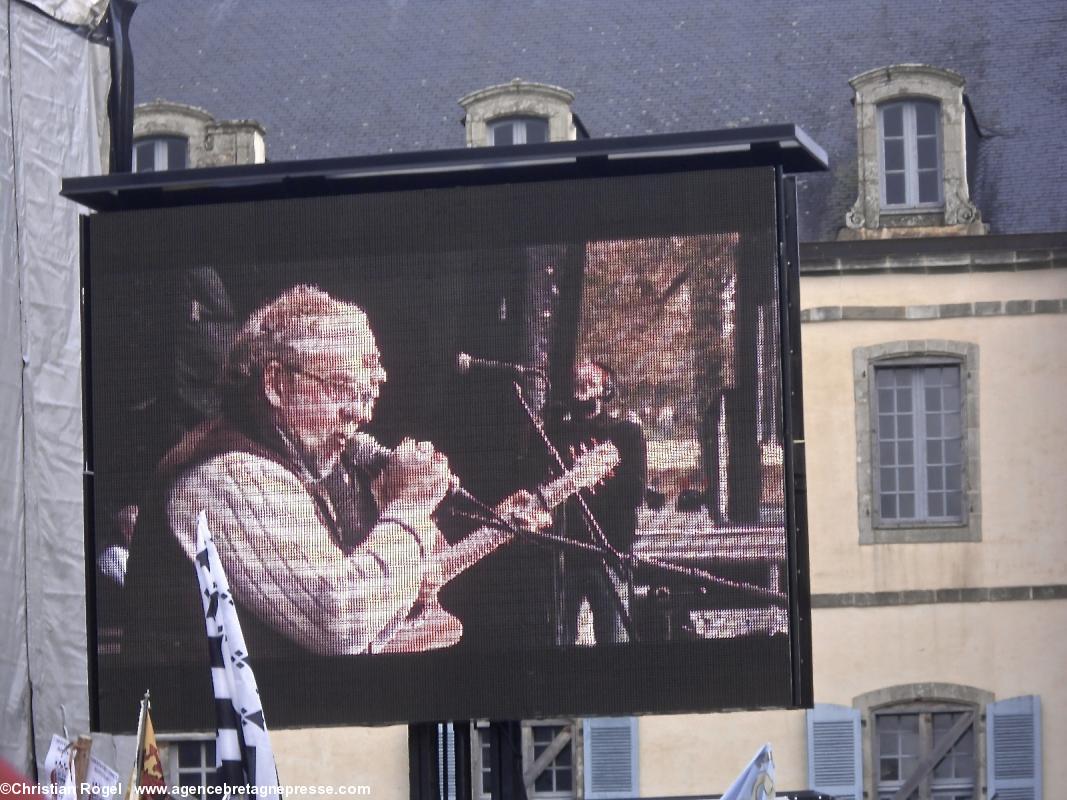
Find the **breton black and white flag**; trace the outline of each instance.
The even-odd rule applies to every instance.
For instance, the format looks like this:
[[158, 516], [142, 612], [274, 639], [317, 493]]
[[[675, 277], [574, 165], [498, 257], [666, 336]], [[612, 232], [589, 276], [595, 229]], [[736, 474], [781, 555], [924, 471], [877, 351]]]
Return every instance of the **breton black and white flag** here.
[[206, 514], [202, 511], [198, 520], [196, 564], [205, 616], [210, 653], [217, 723], [216, 764], [218, 785], [234, 787], [256, 787], [259, 795], [277, 795], [278, 777], [256, 681], [249, 663], [247, 650], [226, 575], [222, 568], [208, 525]]

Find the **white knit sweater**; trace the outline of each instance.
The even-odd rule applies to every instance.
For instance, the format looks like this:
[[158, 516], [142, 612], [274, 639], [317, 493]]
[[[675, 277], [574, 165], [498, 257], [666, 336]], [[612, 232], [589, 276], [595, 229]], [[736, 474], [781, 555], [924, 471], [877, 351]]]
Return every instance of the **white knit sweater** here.
[[[194, 560], [197, 516], [206, 510], [211, 531], [235, 599], [267, 624], [314, 653], [332, 655], [372, 652], [384, 644], [395, 624], [409, 613], [417, 597], [424, 571], [421, 544], [401, 525], [390, 522], [377, 524], [357, 551], [345, 556], [317, 514], [315, 501], [294, 474], [273, 461], [246, 453], [231, 452], [213, 458], [184, 473], [173, 486], [166, 505], [169, 522], [188, 558]], [[400, 519], [419, 533], [425, 543], [432, 541], [433, 523], [416, 509], [388, 507], [382, 518]]]

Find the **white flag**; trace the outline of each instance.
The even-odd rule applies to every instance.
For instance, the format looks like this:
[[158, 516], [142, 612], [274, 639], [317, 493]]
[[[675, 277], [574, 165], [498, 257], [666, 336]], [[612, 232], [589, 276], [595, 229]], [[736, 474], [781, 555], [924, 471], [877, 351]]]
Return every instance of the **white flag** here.
[[765, 744], [756, 754], [749, 764], [735, 780], [722, 796], [720, 800], [774, 800], [775, 796], [774, 777], [774, 766], [772, 749], [770, 744]]
[[249, 663], [247, 650], [225, 572], [222, 567], [208, 527], [206, 514], [202, 511], [198, 519], [196, 564], [205, 616], [210, 653], [217, 722], [216, 766], [218, 784], [229, 786], [256, 786], [260, 795], [277, 793], [278, 780], [275, 762], [262, 709], [257, 685]]

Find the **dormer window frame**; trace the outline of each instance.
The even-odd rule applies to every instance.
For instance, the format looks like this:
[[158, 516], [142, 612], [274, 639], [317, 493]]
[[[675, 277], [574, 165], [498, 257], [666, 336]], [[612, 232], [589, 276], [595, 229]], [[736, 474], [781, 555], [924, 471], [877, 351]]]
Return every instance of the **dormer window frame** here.
[[[170, 134], [155, 134], [135, 139], [133, 147], [133, 161], [132, 168], [134, 172], [142, 172], [151, 171], [155, 172], [184, 169], [188, 166], [189, 158], [189, 137]], [[144, 157], [149, 151], [149, 145], [152, 157], [150, 166], [146, 166]], [[174, 159], [180, 151], [181, 159]]]
[[[924, 210], [940, 210], [944, 208], [945, 197], [943, 172], [944, 166], [940, 102], [926, 97], [908, 97], [880, 103], [877, 114], [878, 126], [879, 160], [881, 167], [881, 207], [883, 211], [890, 213], [915, 209]], [[889, 196], [890, 172], [904, 177], [904, 199], [900, 202], [891, 202]], [[922, 200], [921, 176], [922, 172], [934, 172], [936, 184], [936, 197], [931, 200]], [[886, 113], [898, 108], [901, 112], [901, 130], [899, 135], [888, 133], [886, 127]], [[891, 170], [887, 158], [887, 150], [891, 140], [900, 140], [900, 169]], [[933, 132], [919, 131], [920, 108], [934, 109], [934, 128]], [[924, 139], [934, 141], [933, 165], [924, 165], [921, 144]]]
[[[487, 142], [488, 146], [508, 145], [519, 145], [533, 143], [543, 143], [549, 141], [551, 124], [548, 118], [536, 115], [525, 114], [521, 115], [501, 116], [487, 121]], [[530, 124], [531, 122], [544, 124], [544, 139], [538, 142], [529, 142]], [[508, 143], [500, 143], [496, 141], [497, 133], [505, 127], [509, 127], [512, 132], [512, 141]]]
[[465, 113], [464, 118], [466, 146], [471, 147], [491, 146], [494, 141], [490, 127], [495, 123], [518, 118], [539, 118], [548, 121], [548, 142], [572, 141], [577, 138], [576, 120], [571, 109], [574, 94], [561, 87], [515, 79], [508, 83], [492, 86], [469, 93], [458, 101]]
[[[878, 237], [889, 235], [910, 235], [911, 229], [922, 228], [924, 233], [981, 234], [987, 232], [979, 212], [970, 199], [966, 168], [964, 78], [953, 71], [927, 65], [905, 64], [869, 70], [851, 79], [856, 114], [858, 195], [845, 220], [851, 236]], [[917, 197], [909, 193], [904, 204], [886, 203], [885, 147], [883, 111], [897, 103], [906, 104], [918, 102], [938, 103], [937, 143], [939, 202], [917, 202]], [[906, 180], [917, 180], [917, 175]]]

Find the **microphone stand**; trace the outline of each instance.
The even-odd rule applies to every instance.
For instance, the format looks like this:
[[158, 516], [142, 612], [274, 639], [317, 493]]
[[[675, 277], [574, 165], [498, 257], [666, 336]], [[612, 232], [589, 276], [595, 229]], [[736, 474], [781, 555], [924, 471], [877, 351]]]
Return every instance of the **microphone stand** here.
[[[629, 572], [628, 558], [612, 546], [608, 541], [580, 490], [573, 498], [579, 509], [592, 541], [591, 550], [600, 556], [600, 563], [606, 586], [611, 587], [610, 596], [624, 628], [630, 641], [639, 641], [627, 604], [620, 595], [619, 589], [608, 568], [608, 560], [603, 556], [610, 556], [629, 586], [632, 581]], [[518, 381], [512, 381], [517, 399], [529, 420], [558, 469], [565, 473], [567, 468], [559, 452], [548, 436], [536, 413], [530, 406]], [[541, 538], [578, 543], [559, 537], [540, 536]]]

